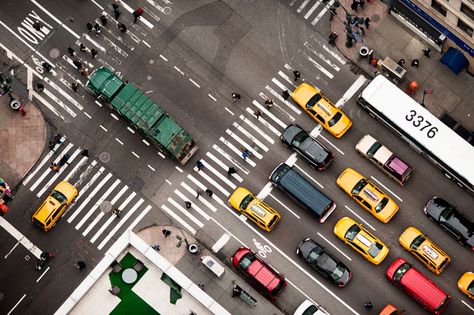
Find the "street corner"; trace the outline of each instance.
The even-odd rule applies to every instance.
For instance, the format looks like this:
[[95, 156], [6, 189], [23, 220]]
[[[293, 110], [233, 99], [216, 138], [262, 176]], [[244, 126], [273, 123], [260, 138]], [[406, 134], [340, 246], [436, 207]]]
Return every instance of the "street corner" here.
[[2, 149], [0, 152], [0, 161], [11, 169], [11, 174], [6, 174], [15, 178], [8, 178], [12, 185], [16, 185], [27, 173], [34, 165], [40, 157], [45, 147], [46, 137], [46, 127], [44, 119], [38, 108], [30, 102], [20, 103], [22, 111], [10, 107], [11, 100], [5, 96], [1, 98], [1, 110], [0, 143], [2, 143]]

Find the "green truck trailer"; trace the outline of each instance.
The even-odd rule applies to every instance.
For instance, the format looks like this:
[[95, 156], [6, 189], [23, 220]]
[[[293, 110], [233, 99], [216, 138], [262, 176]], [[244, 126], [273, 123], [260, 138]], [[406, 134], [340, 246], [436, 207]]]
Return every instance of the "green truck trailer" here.
[[183, 165], [187, 162], [198, 149], [197, 145], [188, 132], [184, 129], [160, 107], [136, 87], [132, 84], [123, 82], [119, 77], [109, 69], [105, 67], [100, 67], [91, 73], [86, 84], [86, 88], [101, 99], [106, 101], [109, 107], [118, 113], [138, 130], [137, 131], [156, 146], [160, 148]]

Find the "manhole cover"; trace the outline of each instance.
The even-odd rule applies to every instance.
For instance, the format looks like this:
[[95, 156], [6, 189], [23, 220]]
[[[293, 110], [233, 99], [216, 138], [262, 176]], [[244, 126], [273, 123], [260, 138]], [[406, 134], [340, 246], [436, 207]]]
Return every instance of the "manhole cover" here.
[[100, 161], [104, 163], [106, 163], [110, 161], [110, 157], [111, 157], [109, 153], [108, 152], [104, 152], [99, 155], [99, 157]]
[[100, 205], [99, 207], [102, 212], [105, 213], [109, 213], [112, 209], [112, 203], [109, 201], [103, 201]]
[[54, 59], [58, 58], [60, 56], [60, 52], [59, 49], [55, 48], [51, 49], [49, 52], [49, 56]]
[[370, 18], [372, 22], [378, 22], [380, 20], [380, 16], [376, 14], [375, 14], [370, 17]]
[[172, 11], [170, 7], [164, 7], [162, 10], [162, 11], [165, 15], [169, 15], [171, 12]]

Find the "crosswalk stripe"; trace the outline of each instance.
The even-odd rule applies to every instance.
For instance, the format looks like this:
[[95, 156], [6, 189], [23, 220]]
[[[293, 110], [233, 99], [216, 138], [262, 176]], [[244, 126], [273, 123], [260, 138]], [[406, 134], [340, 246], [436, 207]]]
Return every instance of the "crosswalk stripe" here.
[[[32, 191], [32, 193], [45, 178], [48, 174], [51, 174], [51, 172], [54, 172], [49, 168], [45, 170], [37, 180], [35, 183], [30, 186], [30, 191]], [[58, 163], [61, 157], [70, 150], [73, 146], [72, 142], [71, 144], [70, 142], [63, 150], [60, 155], [58, 155], [56, 159], [55, 158], [54, 163]]]
[[[317, 23], [328, 10], [328, 6], [325, 6], [319, 13], [316, 17], [311, 23], [313, 26], [317, 24]], [[331, 3], [327, 5], [329, 5], [329, 6], [333, 4]]]
[[249, 170], [238, 161], [236, 160], [225, 152], [225, 151], [215, 144], [213, 144], [213, 149], [217, 151], [218, 152], [231, 163], [230, 165], [238, 168], [244, 173], [247, 175], [249, 174]]
[[273, 114], [260, 104], [258, 101], [254, 100], [251, 102], [262, 111], [269, 117], [273, 120], [284, 129], [288, 126], [284, 123]]
[[[288, 106], [287, 107], [299, 115], [300, 115], [302, 111], [294, 105], [286, 100], [276, 91], [271, 87], [267, 85], [265, 88], [268, 91], [277, 99], [284, 104]], [[293, 122], [295, 119], [291, 116], [290, 116]]]
[[309, 61], [320, 71], [324, 74], [331, 79], [333, 79], [334, 75], [333, 75], [327, 70], [323, 67], [310, 56], [305, 52], [303, 52], [303, 53], [308, 61]]
[[[205, 190], [207, 187], [193, 176], [190, 174], [188, 174], [187, 177], [189, 179], [197, 186], [202, 189]], [[221, 200], [215, 193], [213, 196], [213, 199], [217, 201], [218, 203], [223, 204], [222, 198]]]
[[[140, 23], [142, 23], [144, 24], [151, 29], [153, 29], [154, 26], [146, 19], [142, 16], [139, 19]], [[121, 4], [124, 8], [126, 10], [130, 13], [133, 13], [134, 11], [131, 7], [126, 4], [125, 2], [121, 1]]]
[[312, 39], [336, 60], [343, 65], [347, 64], [346, 63], [346, 60], [334, 51], [333, 48], [328, 46], [327, 43], [328, 42], [321, 42], [319, 39], [312, 36], [311, 37]]
[[234, 127], [249, 138], [256, 144], [266, 152], [268, 152], [269, 148], [266, 146], [251, 134], [244, 128], [236, 122], [234, 120], [233, 125]]
[[98, 214], [91, 223], [82, 234], [83, 236], [87, 236], [87, 235], [92, 229], [101, 219], [105, 214], [101, 211]]
[[[144, 199], [140, 198], [138, 202], [126, 213], [114, 227], [102, 241], [97, 248], [101, 250], [106, 244], [121, 227], [135, 212], [142, 204], [144, 201]], [[146, 206], [149, 207], [151, 208], [151, 206]]]
[[[201, 198], [196, 199], [195, 203], [194, 201], [193, 204], [192, 209], [195, 209], [204, 219], [209, 220], [210, 218], [210, 216], [201, 209], [197, 204], [198, 200], [200, 201], [205, 197], [203, 196], [199, 197]], [[182, 192], [177, 189], [175, 189], [174, 193], [178, 196], [184, 201], [190, 200], [190, 198], [187, 198]]]
[[81, 111], [83, 110], [83, 106], [80, 104], [65, 91], [53, 81], [48, 78], [49, 77], [44, 77], [44, 81], [48, 83], [54, 90], [58, 92], [64, 97], [78, 109]]
[[288, 211], [292, 214], [299, 219], [300, 219], [300, 216], [299, 216], [292, 210], [288, 207], [275, 197], [271, 194], [267, 195], [271, 197]]
[[82, 158], [67, 175], [64, 179], [64, 181], [69, 181], [70, 178], [75, 175], [78, 169], [84, 165], [85, 165], [86, 161], [90, 159], [84, 155]]
[[269, 143], [274, 144], [275, 141], [270, 137], [262, 130], [258, 127], [251, 121], [249, 119], [242, 115], [241, 115], [238, 117], [242, 120], [249, 126], [257, 132], [257, 134], [267, 140]]
[[230, 194], [230, 193], [213, 179], [203, 171], [198, 172], [198, 174], [202, 177], [208, 182], [220, 191], [226, 196], [229, 196]]
[[286, 74], [282, 73], [284, 72], [279, 71], [280, 76], [286, 80], [291, 86], [291, 88], [288, 88], [276, 78], [272, 78], [272, 82], [277, 86], [283, 91], [285, 90], [289, 90], [291, 91], [295, 89], [296, 87]]
[[[82, 172], [79, 176], [79, 179], [72, 185], [76, 187], [76, 188], [82, 185], [82, 183], [92, 171], [95, 166], [97, 165], [97, 161], [93, 160], [91, 164], [89, 164], [86, 170]], [[79, 195], [76, 199], [76, 201], [82, 198], [82, 196], [92, 184], [93, 182], [91, 183], [92, 179], [96, 180], [98, 176], [102, 174], [105, 169], [104, 167], [100, 167], [99, 171], [98, 171], [84, 188], [79, 191]]]
[[262, 159], [263, 157], [257, 150], [245, 141], [235, 133], [228, 129], [227, 128], [226, 133], [232, 138], [237, 141], [238, 144], [247, 149], [251, 152], [253, 156], [257, 157], [258, 159]]
[[[233, 152], [240, 156], [241, 156], [241, 150], [238, 149], [231, 143], [224, 138], [222, 137], [220, 137], [220, 141], [230, 148]], [[245, 162], [249, 164], [253, 167], [257, 166], [256, 165], [256, 163], [251, 160], [249, 156], [248, 158], [244, 159], [242, 158]]]
[[[56, 152], [50, 151], [47, 154], [32, 172], [24, 179], [22, 183], [26, 186], [29, 182], [36, 174], [49, 160], [53, 155]], [[60, 144], [56, 144], [55, 146], [55, 150], [60, 149], [58, 148], [62, 145], [62, 141]]]
[[[95, 195], [102, 186], [109, 180], [112, 175], [111, 173], [108, 173], [102, 180], [87, 197], [85, 201], [81, 203], [76, 211], [68, 218], [68, 222], [71, 223], [75, 218], [89, 202]], [[94, 174], [99, 176], [94, 176], [88, 184], [88, 185], [94, 182], [100, 175], [96, 174]], [[76, 204], [78, 200], [82, 195], [81, 192], [78, 197], [76, 199]], [[91, 186], [87, 186], [84, 188], [88, 188], [86, 190]]]
[[[263, 124], [263, 125], [269, 129], [278, 136], [282, 135], [281, 134], [280, 132], [264, 119], [265, 118], [260, 117], [258, 121]], [[253, 115], [254, 113], [254, 111], [248, 107], [246, 108], [246, 112], [247, 112]]]
[[[216, 157], [210, 152], [206, 152], [206, 156], [207, 156], [210, 158], [223, 169], [227, 172], [229, 168], [229, 167]], [[243, 180], [238, 174], [235, 173], [231, 175], [231, 176], [238, 180], [240, 182], [244, 181]]]
[[[281, 112], [287, 115], [289, 120], [293, 122], [295, 119], [286, 109], [279, 105], [279, 103], [275, 101], [273, 101], [273, 105], [272, 108], [277, 108], [280, 110], [276, 112]], [[272, 98], [263, 93], [264, 92], [259, 92], [259, 97], [260, 95], [261, 99], [265, 101], [266, 100], [270, 98]], [[265, 104], [267, 107], [268, 109], [268, 106], [269, 105]], [[270, 108], [269, 109], [270, 111]]]
[[196, 234], [196, 230], [192, 227], [184, 220], [179, 216], [175, 214], [172, 210], [165, 205], [162, 205], [161, 208], [162, 209], [171, 217], [181, 224], [184, 227], [191, 233], [194, 235]]
[[[37, 193], [37, 197], [40, 198], [44, 193], [56, 180], [63, 172], [66, 168], [67, 163], [66, 165], [65, 165], [59, 169], [59, 171], [54, 173], [54, 174], [50, 180], [44, 185], [43, 186], [41, 190]], [[70, 157], [68, 161], [69, 163], [73, 162], [76, 157], [81, 151], [81, 149], [76, 149], [76, 150]]]
[[136, 218], [126, 229], [126, 233], [128, 233], [135, 228], [135, 227], [138, 223], [142, 221], [142, 220], [145, 216], [151, 210], [152, 206], [150, 205], [148, 205]]
[[[99, 206], [109, 195], [116, 187], [121, 181], [120, 179], [116, 179], [116, 180], [109, 188], [96, 202], [86, 215], [84, 215], [82, 219], [76, 226], [76, 230], [79, 230], [82, 226], [91, 216]], [[84, 231], [83, 236], [87, 235], [88, 233], [92, 228], [92, 224], [90, 224], [88, 228]], [[91, 194], [95, 192], [94, 190]]]
[[[214, 212], [218, 211], [216, 210], [218, 209], [204, 198], [199, 198], [200, 201], [205, 204], [207, 208]], [[196, 194], [196, 191], [195, 191], [188, 185], [184, 182], [181, 182], [181, 186], [185, 189], [192, 195], [192, 194]], [[215, 195], [213, 195], [213, 198], [215, 198]]]
[[213, 167], [207, 161], [203, 159], [204, 163], [205, 161], [206, 169], [208, 170], [215, 174], [218, 177], [230, 187], [233, 189], [237, 188], [235, 187], [237, 186], [226, 177], [228, 176], [224, 176]]
[[177, 202], [172, 198], [170, 196], [168, 199], [169, 204], [170, 203], [177, 209], [181, 212], [198, 226], [200, 227], [198, 228], [202, 228], [204, 225], [201, 221], [197, 219], [194, 215], [190, 213], [192, 211], [193, 207], [190, 208], [192, 209], [185, 209]]
[[315, 3], [307, 12], [304, 16], [304, 19], [308, 19], [308, 17], [312, 15], [313, 12], [317, 9], [320, 4], [319, 0], [318, 2]]
[[335, 64], [330, 61], [325, 55], [321, 54], [318, 50], [313, 48], [308, 42], [305, 42], [304, 45], [305, 47], [331, 67], [336, 71], [340, 71], [340, 68]]
[[78, 115], [58, 98], [47, 89], [45, 88], [43, 91], [44, 95], [48, 96], [48, 97], [54, 101], [54, 103], [58, 105], [64, 110], [71, 116], [74, 118]]
[[301, 13], [302, 10], [306, 7], [310, 0], [304, 0], [304, 1], [297, 10], [297, 13]]

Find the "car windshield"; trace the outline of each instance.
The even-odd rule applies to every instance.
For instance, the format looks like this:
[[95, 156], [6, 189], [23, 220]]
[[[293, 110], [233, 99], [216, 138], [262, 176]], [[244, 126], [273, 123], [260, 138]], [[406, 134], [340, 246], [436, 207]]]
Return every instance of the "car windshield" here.
[[341, 264], [337, 264], [336, 267], [330, 275], [333, 280], [337, 280], [339, 279], [343, 276], [345, 269]]
[[354, 195], [358, 195], [360, 192], [367, 184], [368, 183], [366, 179], [363, 178], [356, 184], [352, 190], [352, 194]]
[[52, 197], [57, 200], [61, 203], [63, 203], [67, 201], [67, 199], [65, 195], [58, 191], [54, 190], [51, 194]]
[[329, 128], [330, 127], [331, 127], [335, 125], [342, 117], [342, 113], [341, 112], [337, 112], [333, 117], [333, 118], [328, 121]]
[[312, 109], [316, 103], [320, 101], [322, 98], [322, 97], [320, 93], [316, 93], [307, 103], [306, 106], [307, 109]]
[[443, 221], [447, 221], [451, 216], [453, 214], [454, 210], [452, 207], [448, 207], [443, 210], [440, 215], [440, 220]]
[[242, 201], [240, 204], [240, 209], [246, 209], [252, 200], [253, 201], [255, 199], [253, 195], [252, 194], [248, 194]]
[[315, 264], [323, 252], [323, 250], [319, 247], [315, 247], [309, 254], [307, 259], [309, 263]]
[[272, 295], [276, 295], [282, 290], [284, 285], [284, 281], [280, 280], [279, 282], [271, 292]]
[[309, 137], [307, 133], [305, 131], [301, 131], [296, 135], [295, 136], [292, 140], [292, 141], [291, 145], [295, 147], [300, 147], [301, 143], [302, 143]]
[[471, 281], [467, 288], [468, 291], [472, 294], [474, 294], [474, 281]]
[[370, 157], [374, 156], [378, 150], [382, 145], [381, 143], [377, 142], [375, 142], [369, 149], [367, 152], [367, 155]]
[[369, 248], [368, 252], [370, 256], [374, 258], [380, 253], [384, 246], [377, 242], [374, 242], [370, 248]]
[[347, 231], [345, 234], [345, 238], [352, 241], [355, 237], [360, 231], [361, 230], [359, 226], [357, 224], [353, 224]]
[[386, 197], [384, 197], [379, 204], [375, 207], [375, 211], [378, 213], [383, 210], [383, 209], [387, 204], [389, 201], [390, 200]]
[[410, 245], [410, 248], [414, 250], [417, 250], [420, 245], [425, 241], [425, 237], [423, 235], [419, 235], [414, 239]]
[[411, 267], [408, 263], [404, 263], [397, 269], [393, 276], [393, 280], [399, 282], [403, 276]]
[[315, 312], [319, 310], [318, 309], [315, 305], [311, 305], [301, 314], [304, 315], [313, 315], [317, 313]]
[[239, 267], [245, 270], [248, 268], [255, 259], [256, 258], [254, 254], [250, 252], [244, 255], [239, 262]]

